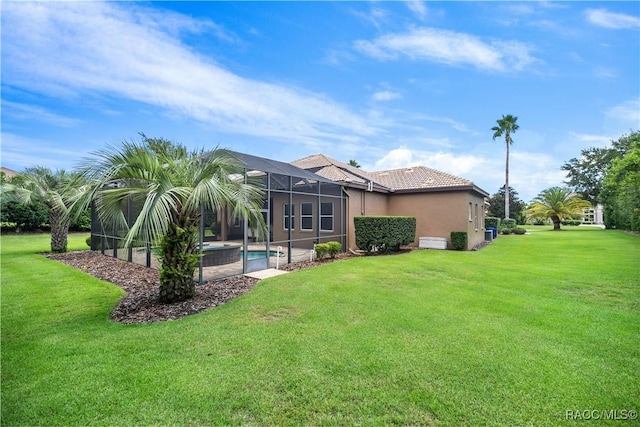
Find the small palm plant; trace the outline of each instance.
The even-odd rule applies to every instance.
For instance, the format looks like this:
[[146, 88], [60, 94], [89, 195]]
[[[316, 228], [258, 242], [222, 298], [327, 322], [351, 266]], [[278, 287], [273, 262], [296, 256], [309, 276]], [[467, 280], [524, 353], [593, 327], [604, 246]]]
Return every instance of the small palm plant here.
[[78, 191], [79, 175], [72, 173], [68, 173], [64, 170], [53, 171], [48, 168], [39, 166], [28, 168], [8, 182], [2, 182], [2, 197], [10, 201], [14, 201], [24, 205], [32, 205], [40, 202], [47, 206], [49, 224], [51, 228], [51, 252], [66, 252], [70, 222], [69, 202]]
[[[93, 201], [98, 218], [103, 222], [128, 230], [124, 242], [127, 247], [134, 241], [158, 242], [160, 250], [160, 301], [168, 303], [186, 300], [195, 295], [195, 284], [193, 277], [199, 258], [198, 235], [202, 208], [220, 209], [229, 207], [233, 209], [233, 214], [261, 221], [262, 189], [237, 178], [243, 177], [243, 170], [237, 161], [229, 155], [228, 151], [217, 149], [207, 155], [202, 151], [188, 152], [186, 148], [163, 139], [152, 139], [143, 135], [143, 143], [124, 142], [121, 147], [111, 147], [107, 150], [97, 152], [84, 169], [84, 175], [90, 183], [77, 201], [78, 209], [83, 209]], [[140, 212], [131, 226], [127, 225], [122, 206], [128, 200], [141, 207]]]
[[562, 220], [582, 215], [584, 210], [592, 207], [591, 203], [583, 199], [568, 188], [552, 187], [541, 192], [533, 201], [526, 211], [527, 219], [551, 219], [554, 226], [554, 230], [560, 230]]

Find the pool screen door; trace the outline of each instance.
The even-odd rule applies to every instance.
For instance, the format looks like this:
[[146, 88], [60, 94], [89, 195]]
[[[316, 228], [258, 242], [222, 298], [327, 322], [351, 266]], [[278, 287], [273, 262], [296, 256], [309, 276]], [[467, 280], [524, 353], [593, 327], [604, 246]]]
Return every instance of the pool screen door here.
[[[243, 259], [245, 264], [244, 272], [248, 273], [268, 269], [269, 267], [269, 253], [270, 255], [269, 239], [267, 238], [260, 242], [257, 240], [254, 242], [249, 242], [249, 239], [245, 238], [243, 255]], [[268, 237], [271, 226], [269, 219], [269, 210], [264, 208], [261, 212], [266, 225], [269, 229], [266, 234]], [[245, 236], [247, 236], [248, 226], [246, 219], [245, 222]]]

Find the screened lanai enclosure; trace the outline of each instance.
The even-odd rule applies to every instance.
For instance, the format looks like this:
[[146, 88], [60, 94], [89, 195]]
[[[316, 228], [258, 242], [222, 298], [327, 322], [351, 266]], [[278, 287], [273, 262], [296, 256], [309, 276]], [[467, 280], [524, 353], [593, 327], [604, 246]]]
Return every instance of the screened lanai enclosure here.
[[[200, 222], [200, 238], [201, 258], [194, 279], [200, 283], [270, 268], [278, 268], [283, 265], [312, 259], [314, 244], [336, 241], [346, 246], [346, 227], [345, 220], [346, 206], [345, 193], [341, 185], [290, 164], [235, 152], [229, 152], [243, 167], [243, 175], [233, 176], [258, 186], [265, 192], [261, 213], [266, 229], [246, 218], [234, 216], [230, 207], [214, 210], [202, 208]], [[91, 248], [107, 255], [155, 269], [160, 267], [154, 242], [146, 241], [135, 241], [128, 247], [124, 246], [125, 236], [128, 230], [100, 222], [94, 210], [92, 214]], [[129, 226], [133, 224], [141, 208], [129, 199], [123, 206], [123, 212]]]

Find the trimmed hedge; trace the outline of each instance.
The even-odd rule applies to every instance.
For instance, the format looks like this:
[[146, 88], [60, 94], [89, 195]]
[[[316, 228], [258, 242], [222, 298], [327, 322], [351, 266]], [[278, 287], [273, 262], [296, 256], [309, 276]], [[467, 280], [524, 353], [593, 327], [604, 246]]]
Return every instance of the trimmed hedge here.
[[485, 220], [485, 228], [490, 227], [492, 227], [499, 231], [500, 227], [500, 218], [496, 217], [486, 217]]
[[506, 218], [501, 221], [504, 228], [514, 229], [516, 226], [516, 220], [511, 218]]
[[465, 250], [467, 245], [467, 232], [461, 231], [452, 231], [450, 234], [452, 244], [452, 248], [455, 250]]
[[359, 249], [364, 250], [367, 255], [375, 251], [380, 253], [400, 250], [400, 246], [409, 244], [415, 241], [416, 231], [416, 218], [403, 216], [356, 216], [354, 220], [356, 239], [356, 245]]
[[521, 227], [518, 227], [513, 230], [513, 233], [518, 235], [522, 235], [526, 234], [526, 229]]

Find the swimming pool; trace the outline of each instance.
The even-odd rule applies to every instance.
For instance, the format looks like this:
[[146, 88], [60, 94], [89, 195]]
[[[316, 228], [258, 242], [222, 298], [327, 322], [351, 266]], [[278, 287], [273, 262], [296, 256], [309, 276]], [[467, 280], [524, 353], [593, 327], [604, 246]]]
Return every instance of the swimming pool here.
[[[252, 260], [257, 259], [266, 258], [266, 251], [264, 250], [249, 250], [248, 253], [248, 260]], [[278, 255], [277, 251], [269, 251], [269, 256], [272, 257], [278, 256]], [[244, 256], [244, 252], [240, 252], [240, 257], [243, 258]], [[281, 251], [280, 255], [281, 257], [285, 255]]]

